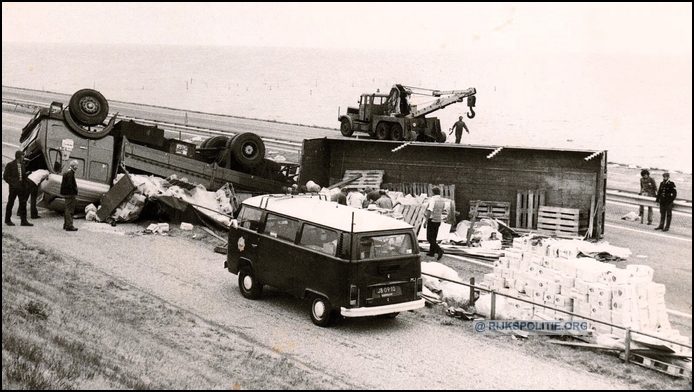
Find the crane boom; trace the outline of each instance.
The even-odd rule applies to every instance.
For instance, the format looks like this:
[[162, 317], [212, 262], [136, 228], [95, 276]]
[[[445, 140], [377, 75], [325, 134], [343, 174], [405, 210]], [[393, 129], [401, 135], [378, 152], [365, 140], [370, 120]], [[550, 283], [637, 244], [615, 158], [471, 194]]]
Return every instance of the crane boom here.
[[[432, 95], [441, 98], [439, 98], [431, 104], [415, 111], [411, 112], [407, 117], [416, 117], [423, 116], [450, 105], [458, 102], [462, 102], [465, 98], [472, 97], [476, 94], [476, 88], [470, 88], [465, 90], [455, 90], [447, 91], [433, 90]], [[468, 106], [474, 107], [474, 99], [468, 99]], [[441, 97], [441, 95], [449, 95], [445, 97]]]

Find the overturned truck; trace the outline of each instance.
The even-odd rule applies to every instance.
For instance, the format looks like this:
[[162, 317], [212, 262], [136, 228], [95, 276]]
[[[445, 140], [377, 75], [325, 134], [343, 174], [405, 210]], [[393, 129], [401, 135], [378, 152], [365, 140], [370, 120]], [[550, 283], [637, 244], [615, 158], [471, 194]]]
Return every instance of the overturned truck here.
[[78, 187], [77, 208], [82, 208], [91, 203], [97, 203], [113, 184], [119, 170], [126, 170], [131, 173], [156, 175], [165, 178], [175, 175], [195, 185], [203, 185], [209, 190], [216, 190], [228, 183], [232, 184], [237, 191], [251, 194], [280, 193], [284, 187], [293, 185], [298, 164], [281, 164], [265, 158], [265, 147], [261, 138], [253, 133], [241, 133], [229, 136], [219, 135], [207, 139], [199, 146], [192, 142], [166, 137], [164, 130], [154, 126], [143, 125], [131, 120], [118, 120], [116, 115], [109, 117], [109, 106], [102, 94], [95, 90], [84, 89], [73, 94], [66, 108], [59, 102], [53, 102], [50, 107], [40, 109], [23, 129], [20, 138], [21, 148], [25, 153], [27, 170], [48, 170], [50, 174], [40, 185], [42, 196], [41, 206], [59, 211], [64, 209], [64, 201], [60, 194], [60, 184], [68, 161], [76, 160], [79, 166], [76, 177]]
[[[503, 217], [509, 226], [521, 229], [535, 230], [545, 226], [560, 234], [564, 232], [594, 238], [603, 234], [607, 171], [607, 151], [597, 151], [566, 149], [551, 149], [423, 143], [416, 142], [404, 145], [400, 142], [335, 138], [306, 139], [303, 144], [299, 182], [303, 184], [310, 180], [325, 186], [344, 182], [346, 172], [380, 170], [383, 174], [383, 188], [407, 189], [409, 185], [431, 184], [449, 186], [457, 209], [460, 213], [457, 220], [470, 219], [477, 200], [486, 207], [505, 206], [496, 213], [497, 219]], [[547, 216], [543, 217], [542, 210], [547, 211]], [[527, 195], [534, 195], [528, 201]]]

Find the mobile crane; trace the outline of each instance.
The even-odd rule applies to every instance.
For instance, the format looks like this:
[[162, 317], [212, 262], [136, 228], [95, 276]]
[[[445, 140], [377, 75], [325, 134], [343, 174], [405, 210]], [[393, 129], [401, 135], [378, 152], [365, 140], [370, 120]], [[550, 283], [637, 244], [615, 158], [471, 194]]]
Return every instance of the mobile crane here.
[[[435, 117], [427, 118], [426, 115], [455, 103], [461, 102], [466, 99], [470, 111], [467, 118], [474, 118], [475, 114], [474, 109], [476, 101], [476, 89], [442, 91], [406, 86], [395, 84], [389, 94], [374, 93], [361, 95], [358, 108], [349, 106], [346, 114], [337, 113], [342, 135], [348, 137], [352, 136], [354, 132], [367, 132], [371, 138], [379, 140], [412, 141], [425, 141], [442, 143], [446, 141], [446, 133], [442, 132], [439, 119]], [[410, 104], [409, 97], [414, 94], [438, 97], [435, 101], [421, 108]]]

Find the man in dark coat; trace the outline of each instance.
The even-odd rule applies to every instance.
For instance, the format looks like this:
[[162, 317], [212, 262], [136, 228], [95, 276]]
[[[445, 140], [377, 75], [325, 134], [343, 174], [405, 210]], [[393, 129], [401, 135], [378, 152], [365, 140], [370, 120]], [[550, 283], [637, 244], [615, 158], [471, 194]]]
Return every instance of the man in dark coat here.
[[669, 180], [670, 176], [668, 172], [662, 173], [663, 180], [659, 186], [656, 198], [656, 202], [658, 202], [660, 207], [660, 221], [659, 225], [655, 230], [669, 231], [669, 229], [672, 217], [672, 212], [674, 201], [677, 195], [677, 192], [675, 183]]
[[73, 226], [73, 218], [76, 200], [76, 196], [78, 192], [77, 185], [75, 177], [75, 173], [78, 168], [78, 162], [74, 160], [70, 162], [69, 167], [62, 179], [60, 193], [64, 197], [65, 201], [64, 222], [63, 229], [67, 231], [76, 231], [79, 230]]
[[19, 198], [18, 214], [21, 220], [21, 226], [34, 226], [27, 219], [27, 211], [26, 206], [29, 195], [29, 190], [27, 174], [24, 162], [24, 153], [21, 151], [16, 151], [14, 160], [8, 163], [5, 168], [3, 175], [4, 180], [9, 184], [9, 192], [8, 201], [6, 206], [5, 219], [5, 224], [9, 226], [15, 226], [11, 219], [15, 199]]

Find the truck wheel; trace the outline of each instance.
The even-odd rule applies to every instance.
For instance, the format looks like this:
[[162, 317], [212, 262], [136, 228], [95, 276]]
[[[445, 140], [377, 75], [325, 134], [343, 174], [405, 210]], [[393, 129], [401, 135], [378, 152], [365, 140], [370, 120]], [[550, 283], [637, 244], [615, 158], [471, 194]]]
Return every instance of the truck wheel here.
[[445, 142], [447, 138], [446, 133], [440, 131], [436, 137], [436, 142], [441, 143], [445, 143]]
[[107, 118], [109, 110], [109, 106], [107, 101], [102, 94], [95, 90], [91, 89], [82, 89], [73, 94], [69, 102], [68, 110], [74, 119], [79, 123], [83, 125], [90, 126], [101, 124]]
[[342, 135], [346, 137], [350, 137], [353, 135], [353, 131], [351, 127], [350, 123], [348, 119], [342, 119], [341, 121], [340, 130]]
[[218, 149], [216, 150], [201, 150], [200, 153], [205, 159], [207, 163], [212, 163], [218, 158], [218, 154], [227, 146], [230, 140], [229, 136], [217, 135], [204, 140], [199, 147], [203, 149], [210, 148]]
[[387, 140], [389, 136], [390, 130], [388, 124], [385, 122], [381, 122], [377, 124], [375, 132], [376, 139], [381, 140]]
[[404, 134], [402, 126], [397, 123], [392, 125], [391, 130], [391, 139], [396, 141], [400, 141], [404, 140]]
[[259, 164], [263, 159], [265, 155], [265, 148], [264, 143], [258, 135], [250, 132], [235, 135], [230, 142], [229, 148], [230, 148], [232, 157], [234, 158], [237, 163], [247, 167], [253, 167]]
[[247, 266], [240, 269], [238, 276], [238, 283], [240, 291], [243, 296], [248, 299], [259, 299], [262, 293], [263, 285], [259, 281], [250, 267]]
[[321, 296], [316, 296], [313, 300], [311, 306], [311, 318], [313, 323], [318, 326], [323, 327], [328, 327], [334, 320], [335, 314], [329, 301], [325, 298]]

